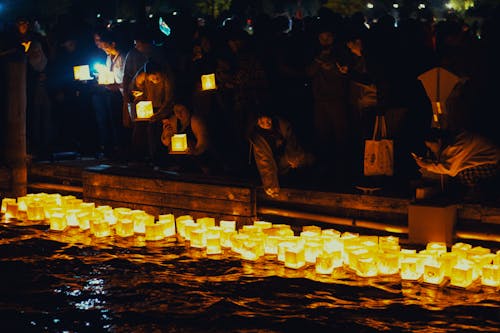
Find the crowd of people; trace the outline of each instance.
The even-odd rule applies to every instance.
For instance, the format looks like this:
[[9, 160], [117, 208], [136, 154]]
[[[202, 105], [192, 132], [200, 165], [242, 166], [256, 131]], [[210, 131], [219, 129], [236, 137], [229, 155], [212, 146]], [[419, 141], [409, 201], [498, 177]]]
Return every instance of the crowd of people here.
[[[443, 67], [461, 79], [446, 102], [446, 132], [456, 134], [465, 132], [484, 137], [495, 146], [500, 142], [500, 136], [493, 121], [498, 104], [493, 103], [497, 87], [499, 46], [498, 11], [474, 28], [453, 14], [441, 20], [408, 17], [397, 19], [387, 14], [370, 23], [361, 12], [346, 17], [323, 8], [313, 17], [296, 18], [262, 15], [244, 21], [235, 16], [220, 23], [180, 14], [162, 16], [160, 25], [154, 20], [125, 24], [111, 23], [86, 25], [67, 19], [44, 29], [33, 19], [19, 17], [11, 29], [4, 31], [5, 42], [1, 49], [17, 48], [27, 58], [27, 125], [28, 151], [34, 159], [50, 158], [55, 152], [72, 151], [114, 161], [151, 165], [174, 170], [236, 176], [259, 175], [266, 192], [272, 196], [278, 194], [281, 182], [335, 188], [350, 187], [363, 178], [363, 160], [364, 140], [371, 138], [376, 116], [384, 114], [389, 138], [394, 142], [394, 180], [403, 185], [422, 177], [421, 168], [426, 166], [418, 156], [426, 156], [428, 149], [425, 142], [434, 117], [432, 101], [418, 76], [435, 67]], [[184, 155], [170, 153], [171, 135], [186, 133], [189, 147]], [[137, 120], [136, 105], [142, 101], [151, 101], [154, 114], [147, 120]], [[75, 81], [74, 66], [90, 65], [92, 77]], [[215, 74], [216, 89], [203, 90], [200, 77], [207, 74]], [[101, 83], [102, 68], [111, 73], [112, 82]], [[488, 160], [490, 174], [496, 177], [497, 160]], [[101, 63], [99, 72], [94, 72], [95, 63]]]

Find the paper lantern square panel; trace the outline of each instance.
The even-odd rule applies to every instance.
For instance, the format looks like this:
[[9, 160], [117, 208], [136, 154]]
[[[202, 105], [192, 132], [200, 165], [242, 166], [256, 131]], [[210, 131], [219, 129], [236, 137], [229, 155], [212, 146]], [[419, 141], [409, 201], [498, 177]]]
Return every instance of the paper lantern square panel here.
[[136, 112], [137, 120], [146, 120], [152, 117], [153, 115], [153, 108], [152, 101], [141, 101], [136, 104]]
[[174, 134], [171, 139], [171, 152], [174, 153], [186, 153], [188, 149], [187, 140], [187, 135], [185, 134]]
[[74, 75], [74, 79], [78, 81], [85, 81], [92, 80], [93, 78], [90, 74], [90, 69], [89, 65], [82, 65], [78, 66], [74, 66], [73, 69]]
[[202, 75], [201, 78], [202, 90], [213, 90], [217, 88], [215, 78], [215, 74], [211, 73], [211, 74]]

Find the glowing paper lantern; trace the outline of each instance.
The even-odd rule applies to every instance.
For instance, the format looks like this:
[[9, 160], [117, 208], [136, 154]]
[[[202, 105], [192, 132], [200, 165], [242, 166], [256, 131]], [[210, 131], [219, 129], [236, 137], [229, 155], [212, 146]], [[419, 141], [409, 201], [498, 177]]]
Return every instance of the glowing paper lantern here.
[[316, 273], [321, 274], [332, 274], [335, 267], [334, 264], [334, 259], [333, 254], [327, 252], [323, 252], [316, 257], [315, 269]]
[[221, 231], [220, 227], [214, 227], [216, 226], [212, 227], [209, 227], [206, 234], [206, 252], [208, 255], [215, 254], [219, 254], [222, 252], [221, 249], [221, 241], [220, 243], [221, 237]]
[[14, 198], [3, 198], [2, 201], [0, 213], [5, 214], [7, 210], [7, 204], [10, 203], [16, 203], [16, 199]]
[[237, 231], [229, 228], [221, 228], [221, 232], [220, 243], [222, 247], [227, 248], [233, 248], [232, 241], [231, 241], [233, 236], [237, 235]]
[[397, 274], [399, 271], [399, 253], [387, 252], [381, 252], [383, 253], [379, 253], [378, 260], [378, 271], [380, 274], [387, 275]]
[[418, 266], [418, 262], [417, 258], [413, 257], [409, 257], [401, 260], [401, 266], [400, 275], [403, 280], [417, 280], [421, 277], [422, 273], [419, 269]]
[[164, 225], [164, 231], [165, 237], [168, 237], [175, 236], [176, 232], [175, 227], [175, 218], [173, 214], [166, 214], [164, 215], [159, 215], [159, 222], [163, 223]]
[[38, 202], [30, 202], [27, 206], [27, 219], [30, 221], [42, 221], [45, 219], [45, 215], [44, 208], [42, 204]]
[[315, 263], [316, 261], [317, 256], [322, 252], [322, 245], [320, 242], [316, 241], [307, 241], [304, 246], [305, 256], [306, 262], [311, 263]]
[[187, 135], [185, 134], [174, 134], [171, 139], [171, 152], [176, 153], [184, 153], [186, 152], [188, 148], [187, 143]]
[[481, 281], [483, 285], [494, 287], [499, 287], [500, 285], [500, 265], [489, 264], [482, 267], [482, 276]]
[[375, 257], [373, 256], [364, 256], [360, 258], [357, 261], [356, 268], [357, 266], [356, 273], [357, 275], [363, 277], [372, 277], [377, 276], [378, 272], [377, 261]]
[[132, 219], [128, 219], [122, 218], [117, 220], [117, 222], [115, 226], [115, 231], [118, 236], [123, 237], [130, 237], [134, 235], [134, 224]]
[[473, 263], [467, 260], [460, 260], [456, 266], [452, 268], [450, 285], [466, 288], [472, 284], [473, 280]]
[[107, 85], [114, 84], [115, 82], [115, 76], [113, 72], [106, 69], [105, 70], [101, 70], [98, 75], [98, 84], [103, 85]]
[[73, 68], [74, 74], [74, 78], [75, 80], [84, 81], [92, 80], [93, 78], [90, 74], [90, 70], [89, 65], [82, 65], [78, 66], [74, 66]]
[[427, 283], [433, 284], [437, 284], [438, 285], [442, 283], [444, 278], [444, 269], [443, 269], [441, 264], [437, 262], [433, 262], [435, 263], [428, 264], [424, 264], [423, 281]]
[[89, 212], [84, 211], [80, 211], [77, 215], [78, 223], [81, 230], [89, 230], [90, 228], [90, 220], [92, 216]]
[[216, 87], [215, 74], [211, 73], [213, 74], [209, 74], [203, 75], [201, 77], [202, 90], [212, 90], [218, 88]]
[[155, 222], [153, 223], [149, 223], [145, 225], [145, 237], [146, 241], [156, 241], [161, 240], [165, 238], [164, 229], [164, 224], [160, 222], [160, 223]]
[[139, 120], [144, 120], [149, 119], [152, 115], [153, 117], [153, 108], [152, 101], [141, 101], [136, 104], [136, 119]]
[[221, 220], [219, 223], [219, 226], [224, 230], [236, 230], [236, 221]]
[[189, 215], [183, 215], [176, 218], [176, 228], [178, 233], [180, 237], [185, 238], [185, 222], [188, 221], [194, 222], [193, 217]]
[[287, 246], [285, 252], [285, 259], [284, 261], [285, 267], [294, 269], [298, 269], [304, 267], [306, 263], [305, 258], [305, 254], [304, 247], [303, 247], [299, 245], [293, 245], [291, 246]]
[[276, 255], [278, 252], [278, 244], [281, 238], [282, 237], [272, 235], [268, 235], [265, 237], [265, 241], [264, 245], [265, 249], [265, 254], [269, 254]]
[[64, 214], [62, 213], [52, 213], [49, 219], [50, 225], [50, 230], [59, 231], [63, 231], [67, 226], [67, 222]]
[[66, 215], [67, 225], [70, 227], [79, 227], [78, 214], [82, 211], [79, 209], [69, 209], [67, 210], [66, 211]]
[[199, 218], [195, 221], [203, 228], [206, 229], [210, 227], [214, 227], [215, 225], [215, 219], [211, 217], [201, 217], [203, 218]]
[[206, 246], [206, 233], [204, 227], [203, 229], [200, 225], [197, 225], [193, 226], [188, 226], [187, 229], [187, 233], [185, 234], [189, 234], [190, 246], [196, 248], [205, 248]]
[[92, 231], [94, 236], [99, 238], [111, 236], [112, 232], [111, 226], [110, 225], [107, 221], [103, 220], [93, 220], [90, 222], [92, 225]]
[[7, 202], [6, 206], [6, 210], [5, 217], [7, 220], [12, 219], [16, 219], [19, 211], [18, 204], [19, 203], [13, 202]]

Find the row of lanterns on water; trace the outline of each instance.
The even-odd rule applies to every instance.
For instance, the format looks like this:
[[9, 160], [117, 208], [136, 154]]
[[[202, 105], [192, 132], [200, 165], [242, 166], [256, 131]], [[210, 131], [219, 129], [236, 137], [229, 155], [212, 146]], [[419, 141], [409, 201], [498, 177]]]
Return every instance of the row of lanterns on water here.
[[334, 229], [322, 229], [317, 226], [303, 226], [299, 235], [295, 235], [289, 224], [275, 224], [265, 221], [256, 221], [237, 230], [235, 221], [220, 221], [217, 226], [214, 218], [206, 217], [195, 219], [188, 215], [175, 217], [171, 214], [159, 215], [158, 219], [142, 210], [134, 210], [127, 208], [113, 208], [106, 205], [98, 206], [69, 195], [38, 193], [16, 198], [4, 198], [0, 209], [6, 223], [12, 220], [48, 222], [52, 231], [62, 232], [69, 228], [78, 228], [84, 231], [88, 231], [95, 237], [108, 237], [114, 235], [121, 237], [144, 236], [146, 241], [156, 241], [171, 237], [177, 237], [188, 242], [191, 247], [205, 250], [207, 255], [221, 254], [224, 247], [240, 255], [242, 259], [254, 261], [266, 255], [273, 255], [288, 268], [297, 269], [314, 265], [317, 274], [332, 274], [336, 268], [344, 267], [353, 271], [360, 277], [399, 274], [402, 280], [419, 281], [435, 285], [443, 285], [449, 281], [450, 285], [465, 288], [480, 280], [483, 286], [500, 287], [500, 250], [493, 254], [490, 249], [479, 246], [474, 247], [465, 243], [455, 243], [448, 253], [446, 243], [434, 242], [428, 243], [424, 250], [402, 249], [396, 236], [366, 236], [348, 232], [342, 233]]

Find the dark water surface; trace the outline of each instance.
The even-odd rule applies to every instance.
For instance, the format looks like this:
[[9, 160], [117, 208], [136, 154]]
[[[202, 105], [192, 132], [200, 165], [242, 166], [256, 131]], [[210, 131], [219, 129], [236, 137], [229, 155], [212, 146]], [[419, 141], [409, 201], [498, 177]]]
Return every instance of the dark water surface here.
[[129, 240], [111, 237], [98, 239], [76, 230], [62, 233], [49, 231], [46, 225], [22, 225], [18, 223], [1, 223], [0, 228], [0, 332], [307, 332], [500, 332], [500, 290], [478, 286], [466, 290], [448, 287], [440, 288], [417, 283], [401, 282], [399, 276], [362, 279], [343, 269], [339, 269], [331, 276], [316, 275], [313, 267], [297, 270], [288, 269], [276, 263], [274, 258], [262, 259], [256, 262], [242, 261], [237, 255], [229, 253], [207, 257], [203, 251], [192, 249], [175, 239], [147, 243], [136, 237]]

